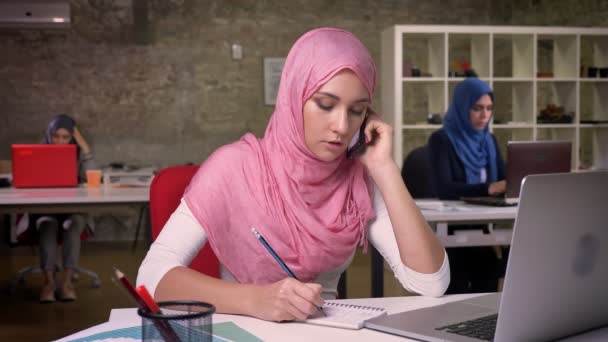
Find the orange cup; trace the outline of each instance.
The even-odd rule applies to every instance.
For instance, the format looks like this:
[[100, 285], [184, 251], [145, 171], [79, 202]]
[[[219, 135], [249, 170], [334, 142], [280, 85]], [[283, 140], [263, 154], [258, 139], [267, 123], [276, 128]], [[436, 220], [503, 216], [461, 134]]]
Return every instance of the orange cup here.
[[87, 170], [86, 174], [87, 176], [87, 187], [92, 188], [99, 188], [101, 184], [101, 180], [102, 172], [101, 170]]

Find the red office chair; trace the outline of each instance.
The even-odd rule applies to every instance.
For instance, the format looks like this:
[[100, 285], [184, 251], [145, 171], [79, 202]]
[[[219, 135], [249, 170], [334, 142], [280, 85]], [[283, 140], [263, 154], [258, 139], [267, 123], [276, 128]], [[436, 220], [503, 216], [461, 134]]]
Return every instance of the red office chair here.
[[[187, 186], [198, 169], [198, 165], [192, 166], [174, 166], [163, 169], [155, 176], [151, 184], [150, 193], [150, 211], [152, 240], [155, 240], [158, 235], [171, 215], [177, 208]], [[196, 257], [192, 261], [189, 267], [200, 272], [220, 279], [219, 262], [209, 244], [206, 244]]]

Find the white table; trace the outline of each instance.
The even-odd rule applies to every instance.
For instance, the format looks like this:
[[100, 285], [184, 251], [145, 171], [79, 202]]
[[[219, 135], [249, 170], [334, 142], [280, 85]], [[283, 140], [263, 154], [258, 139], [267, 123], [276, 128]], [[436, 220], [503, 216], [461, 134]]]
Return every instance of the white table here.
[[0, 188], [0, 213], [61, 213], [90, 212], [91, 208], [103, 208], [107, 210], [129, 206], [136, 206], [140, 209], [136, 229], [136, 238], [133, 245], [135, 247], [140, 227], [149, 202], [149, 187], [125, 188], [88, 188], [83, 186], [71, 188]]
[[[265, 341], [372, 341], [376, 342], [393, 341], [409, 341], [408, 339], [367, 329], [355, 330], [343, 329], [298, 323], [275, 323], [244, 316], [219, 314], [214, 314], [213, 319], [214, 323], [230, 321]], [[369, 305], [386, 308], [389, 314], [431, 306], [464, 298], [477, 296], [475, 294], [445, 296], [441, 298], [434, 298], [418, 296], [377, 298], [369, 299], [355, 299], [343, 300], [347, 303], [362, 305]], [[141, 324], [141, 320], [134, 309], [113, 309], [108, 322], [82, 331], [66, 337], [57, 341], [66, 342], [78, 338], [89, 336], [100, 332], [134, 326]]]
[[[509, 245], [512, 237], [512, 229], [495, 229], [492, 223], [511, 222], [515, 220], [517, 213], [517, 206], [497, 207], [466, 204], [460, 201], [429, 200], [423, 199], [415, 201], [426, 220], [434, 227], [437, 237], [444, 247], [461, 247]], [[384, 281], [384, 258], [372, 247], [371, 252], [371, 285], [372, 297], [383, 297]], [[485, 233], [480, 229], [455, 231], [453, 235], [448, 235], [448, 224], [488, 224], [489, 233]]]
[[457, 231], [452, 235], [448, 235], [447, 224], [481, 224], [505, 222], [511, 222], [515, 220], [517, 213], [517, 206], [503, 207], [497, 207], [467, 204], [461, 201], [416, 200], [417, 205], [421, 208], [422, 213], [428, 222], [435, 225], [436, 235], [445, 247], [484, 246], [509, 245], [512, 237], [512, 229], [494, 229], [493, 225], [490, 225], [488, 234], [484, 234], [482, 230]]
[[[213, 318], [213, 323], [218, 323], [230, 321], [265, 341], [348, 341], [357, 342], [361, 341], [390, 342], [415, 341], [406, 338], [364, 328], [359, 330], [351, 330], [298, 323], [276, 323], [265, 321], [250, 317], [233, 315], [215, 314]], [[439, 298], [434, 298], [418, 296], [359, 299], [344, 300], [343, 302], [360, 305], [366, 305], [386, 308], [388, 314], [398, 313], [441, 304], [465, 298], [474, 297], [481, 294], [468, 294], [446, 296]], [[110, 315], [109, 321], [63, 338], [57, 341], [65, 342], [107, 331], [141, 325], [141, 319], [137, 316], [136, 309], [113, 309]], [[605, 340], [608, 335], [608, 327], [566, 340], [573, 342], [594, 341]]]

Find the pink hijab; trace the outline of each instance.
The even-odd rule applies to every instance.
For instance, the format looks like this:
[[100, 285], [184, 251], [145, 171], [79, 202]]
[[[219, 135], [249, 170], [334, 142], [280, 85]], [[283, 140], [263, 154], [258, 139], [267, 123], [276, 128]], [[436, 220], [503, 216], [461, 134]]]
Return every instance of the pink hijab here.
[[266, 284], [283, 279], [288, 276], [251, 232], [251, 226], [256, 228], [301, 281], [313, 281], [320, 273], [340, 266], [351, 256], [358, 243], [366, 247], [366, 231], [369, 220], [374, 217], [371, 200], [369, 178], [362, 164], [342, 157], [330, 162], [319, 161], [308, 149], [304, 141], [303, 118], [303, 105], [319, 88], [341, 70], [349, 69], [356, 73], [367, 89], [371, 100], [376, 84], [376, 68], [365, 46], [351, 33], [333, 28], [322, 28], [305, 33], [294, 45], [286, 58], [275, 108], [263, 139], [247, 134], [237, 142], [221, 147], [203, 163], [184, 194], [187, 205], [206, 232], [211, 246], [221, 262], [240, 283]]

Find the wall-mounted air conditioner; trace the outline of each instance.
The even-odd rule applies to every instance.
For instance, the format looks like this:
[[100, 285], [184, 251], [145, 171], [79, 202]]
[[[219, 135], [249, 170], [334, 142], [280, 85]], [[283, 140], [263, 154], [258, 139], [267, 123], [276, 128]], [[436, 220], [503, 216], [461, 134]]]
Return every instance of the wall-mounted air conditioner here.
[[69, 3], [64, 1], [31, 2], [14, 0], [12, 1], [4, 1], [0, 2], [0, 27], [27, 28], [66, 28], [70, 26], [70, 7]]

